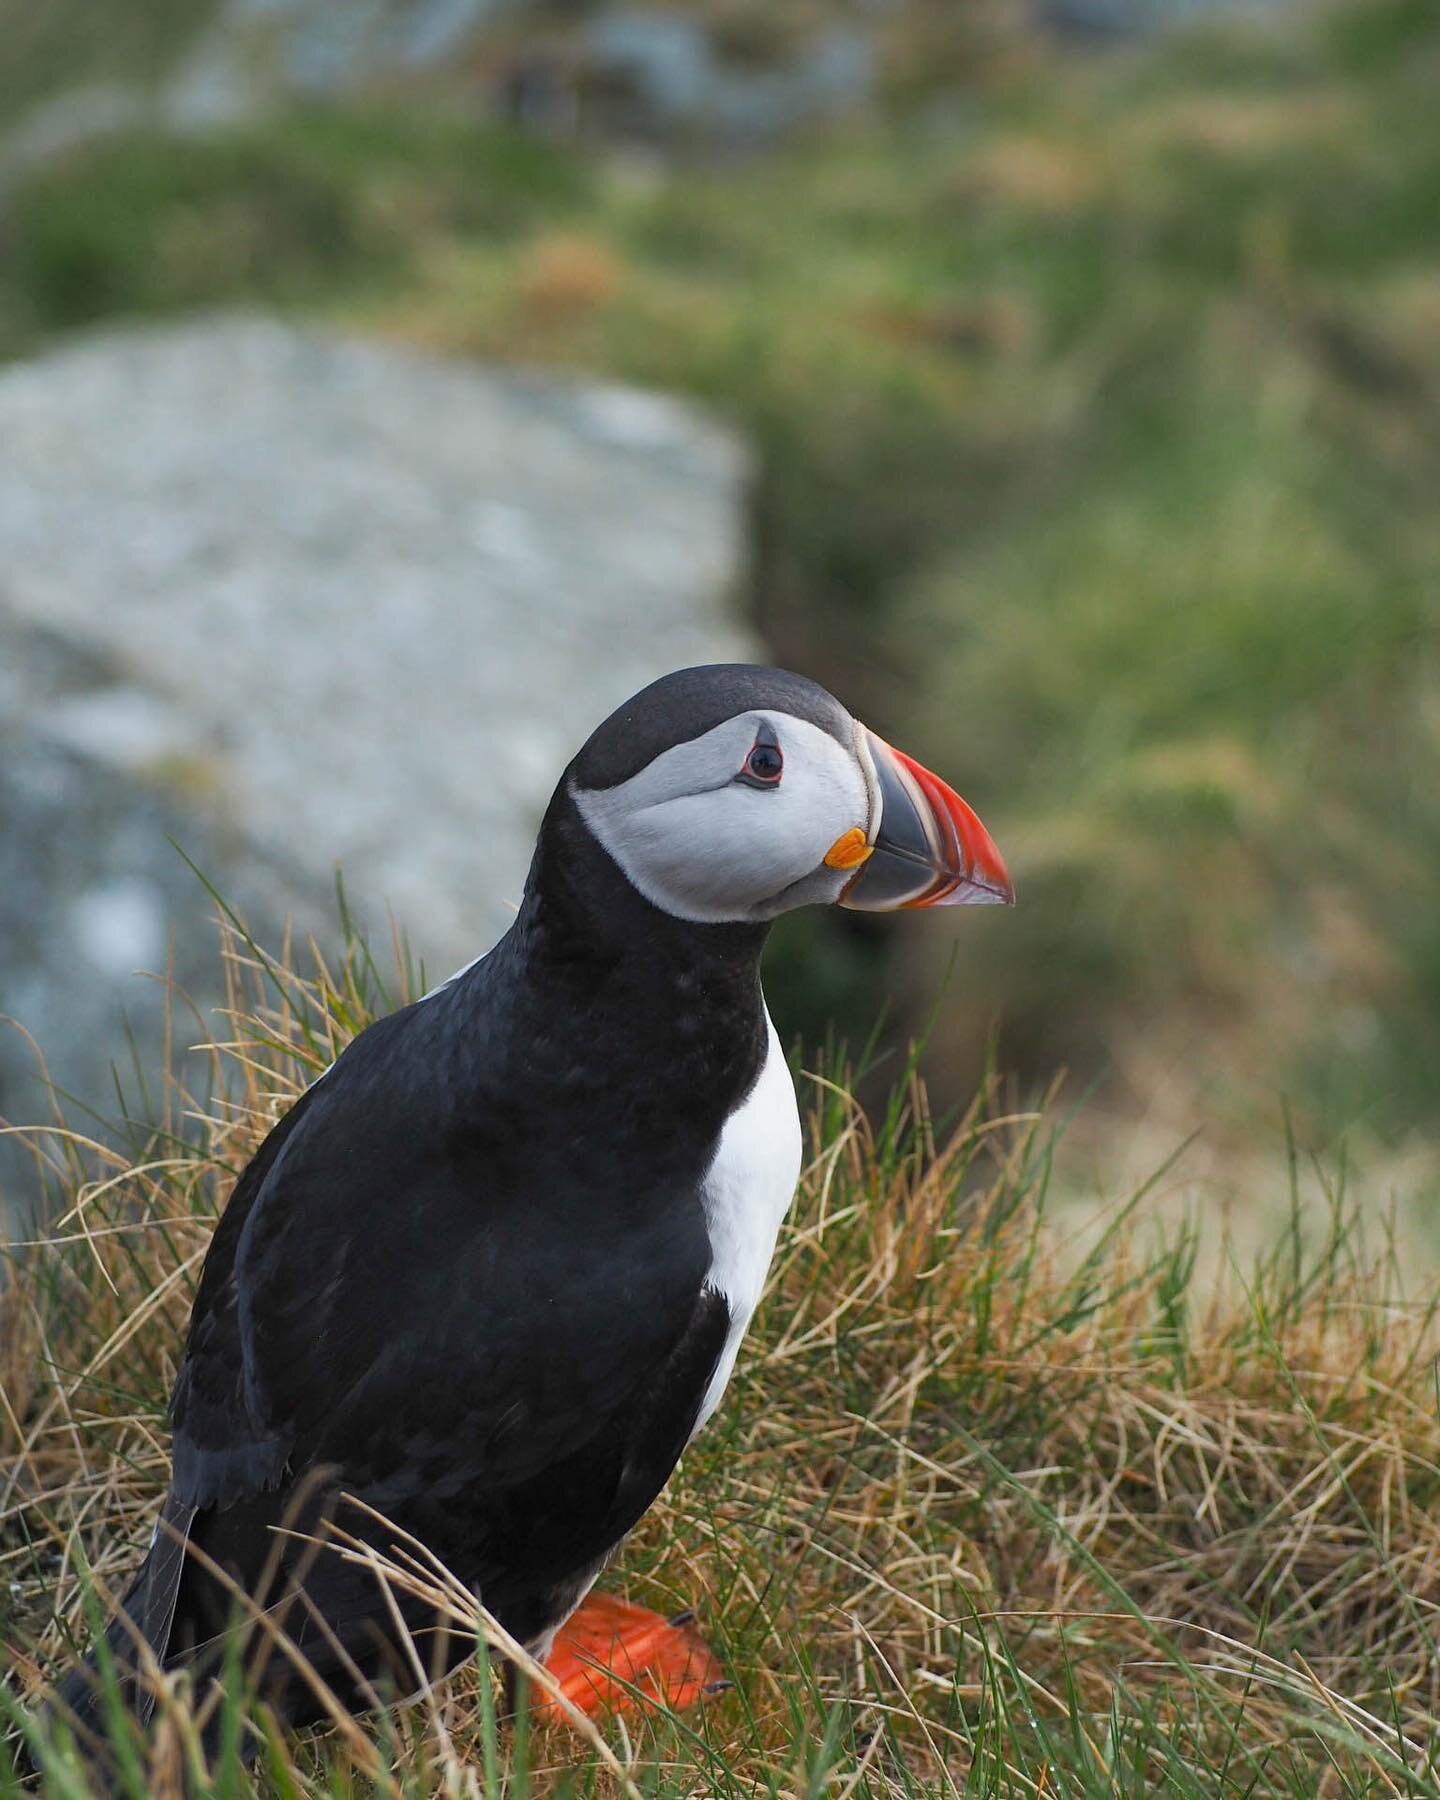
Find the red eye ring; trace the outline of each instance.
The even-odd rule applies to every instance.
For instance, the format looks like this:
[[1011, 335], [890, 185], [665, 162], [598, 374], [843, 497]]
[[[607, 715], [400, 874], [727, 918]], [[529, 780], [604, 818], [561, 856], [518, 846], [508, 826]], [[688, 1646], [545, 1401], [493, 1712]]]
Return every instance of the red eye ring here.
[[744, 766], [735, 779], [747, 785], [768, 789], [778, 786], [783, 774], [784, 760], [779, 744], [766, 738], [758, 738], [747, 755]]

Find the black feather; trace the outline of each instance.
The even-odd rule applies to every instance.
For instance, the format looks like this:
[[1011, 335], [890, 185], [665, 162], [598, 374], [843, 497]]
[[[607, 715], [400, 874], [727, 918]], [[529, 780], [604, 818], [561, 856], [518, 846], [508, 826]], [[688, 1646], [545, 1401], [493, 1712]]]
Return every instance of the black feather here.
[[[240, 1179], [207, 1254], [173, 1402], [174, 1472], [167, 1514], [260, 1605], [294, 1604], [293, 1633], [321, 1672], [353, 1706], [402, 1665], [388, 1610], [369, 1573], [275, 1533], [287, 1520], [315, 1533], [352, 1493], [431, 1547], [523, 1642], [550, 1631], [662, 1487], [689, 1436], [729, 1328], [725, 1301], [705, 1285], [711, 1254], [700, 1195], [723, 1125], [756, 1080], [768, 1043], [757, 972], [765, 927], [688, 925], [648, 905], [591, 837], [562, 784], [548, 811], [515, 925], [487, 957], [438, 993], [370, 1026], [275, 1128]], [[158, 1659], [203, 1667], [233, 1614], [232, 1594], [169, 1537], [154, 1548], [125, 1606]], [[310, 1689], [276, 1658], [261, 1676], [267, 1699], [293, 1724], [319, 1716]], [[430, 1640], [437, 1671], [467, 1653], [425, 1610], [405, 1601], [406, 1626]], [[78, 1711], [87, 1677], [77, 1670], [61, 1693]], [[385, 1540], [351, 1511], [346, 1527]]]

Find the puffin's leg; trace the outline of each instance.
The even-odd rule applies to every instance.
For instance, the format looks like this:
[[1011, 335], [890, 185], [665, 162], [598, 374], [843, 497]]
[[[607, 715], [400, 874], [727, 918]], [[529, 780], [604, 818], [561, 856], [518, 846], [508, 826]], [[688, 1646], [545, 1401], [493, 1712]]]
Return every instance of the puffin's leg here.
[[[685, 1613], [672, 1620], [604, 1593], [591, 1593], [558, 1633], [545, 1666], [568, 1699], [589, 1717], [612, 1711], [641, 1711], [651, 1698], [678, 1710], [725, 1686], [720, 1666]], [[562, 1710], [548, 1695], [534, 1694], [536, 1715], [553, 1722], [564, 1718]]]

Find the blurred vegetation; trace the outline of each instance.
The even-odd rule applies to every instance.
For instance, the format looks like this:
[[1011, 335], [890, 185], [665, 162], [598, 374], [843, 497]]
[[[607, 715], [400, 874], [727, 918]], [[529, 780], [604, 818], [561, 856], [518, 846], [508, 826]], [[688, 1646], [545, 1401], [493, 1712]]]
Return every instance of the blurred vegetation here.
[[199, 32], [213, 10], [213, 0], [134, 0], [123, 6], [96, 7], [91, 0], [0, 0], [0, 37], [5, 47], [0, 59], [0, 127], [22, 120], [38, 104], [81, 87], [132, 81], [146, 83], [170, 63]]
[[109, 138], [25, 178], [4, 201], [0, 246], [0, 351], [19, 355], [56, 332], [114, 317], [254, 299], [451, 351], [592, 371], [689, 392], [735, 419], [758, 447], [756, 621], [777, 656], [830, 682], [861, 716], [951, 777], [995, 831], [1018, 879], [1021, 908], [876, 941], [854, 920], [800, 921], [782, 935], [776, 1011], [817, 1033], [830, 1015], [862, 1036], [882, 954], [918, 959], [886, 985], [929, 995], [953, 944], [961, 964], [931, 1046], [948, 1091], [961, 1092], [991, 1017], [1003, 1017], [1002, 1060], [1038, 1078], [1059, 1063], [1109, 1074], [1111, 1097], [1141, 1103], [1175, 1079], [1237, 1121], [1286, 1089], [1308, 1136], [1434, 1127], [1440, 1040], [1440, 705], [1434, 631], [1440, 544], [1440, 9], [1416, 0], [1367, 0], [1256, 31], [1212, 30], [1101, 57], [1042, 52], [998, 60], [978, 87], [934, 90], [913, 70], [868, 120], [759, 158], [716, 165], [532, 141], [446, 109], [372, 105], [292, 115], [209, 139]]

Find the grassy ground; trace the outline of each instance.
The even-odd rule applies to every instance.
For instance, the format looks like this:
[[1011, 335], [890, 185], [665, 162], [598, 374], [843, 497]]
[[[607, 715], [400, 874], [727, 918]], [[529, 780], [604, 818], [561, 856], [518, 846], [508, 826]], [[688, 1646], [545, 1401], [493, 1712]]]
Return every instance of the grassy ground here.
[[[865, 1118], [840, 1082], [808, 1077], [809, 1161], [771, 1286], [726, 1405], [606, 1580], [665, 1610], [693, 1604], [737, 1686], [698, 1715], [610, 1726], [598, 1749], [557, 1727], [497, 1731], [489, 1683], [474, 1672], [382, 1723], [271, 1743], [253, 1791], [264, 1795], [595, 1794], [849, 1796], [1440, 1795], [1434, 1722], [1440, 1710], [1440, 1454], [1434, 1309], [1406, 1303], [1392, 1261], [1336, 1198], [1328, 1235], [1308, 1251], [1297, 1228], [1221, 1289], [1195, 1287], [1192, 1234], [1142, 1250], [1125, 1213], [1078, 1264], [1046, 1217], [1046, 1196], [1058, 1116], [1008, 1113], [992, 1089], [942, 1134], [912, 1080], [881, 1118]], [[279, 1112], [384, 1001], [367, 958], [309, 982], [231, 942], [232, 1017], [191, 1066], [194, 1086], [154, 1095], [130, 1156], [107, 1158], [64, 1136], [37, 1137], [59, 1208], [49, 1236], [15, 1251], [0, 1347], [0, 1587], [10, 1715], [84, 1639], [82, 1568], [114, 1592], [144, 1545], [168, 1471], [163, 1405], [202, 1254], [236, 1172]], [[176, 1796], [193, 1731], [182, 1691], [162, 1695], [154, 1744], [132, 1749], [127, 1793]], [[46, 1795], [84, 1795], [67, 1751], [30, 1728]], [[251, 1779], [232, 1765], [213, 1773], [213, 1793], [243, 1795]]]
[[[1440, 772], [1433, 598], [1440, 581], [1440, 109], [1440, 13], [1417, 0], [1372, 0], [1288, 17], [1283, 32], [1187, 38], [1096, 61], [1033, 51], [991, 65], [981, 87], [904, 88], [868, 122], [750, 162], [708, 168], [524, 141], [437, 106], [368, 106], [284, 118], [203, 141], [134, 136], [77, 153], [12, 194], [0, 254], [0, 347], [16, 353], [91, 321], [250, 299], [452, 351], [598, 372], [687, 391], [736, 418], [758, 445], [756, 619], [778, 656], [831, 681], [862, 716], [944, 770], [983, 812], [1016, 867], [1024, 905], [1013, 918], [965, 920], [954, 1025], [941, 1021], [930, 1060], [949, 1099], [971, 1090], [988, 1019], [1004, 1015], [1004, 1060], [1041, 1085], [1057, 1065], [1105, 1075], [1110, 1103], [1254, 1125], [1284, 1088], [1307, 1144], [1433, 1134], [1440, 1035]], [[882, 986], [923, 1012], [952, 939], [897, 968], [862, 922], [790, 927], [777, 955], [776, 994], [813, 1038], [837, 1012], [856, 1032]]]

